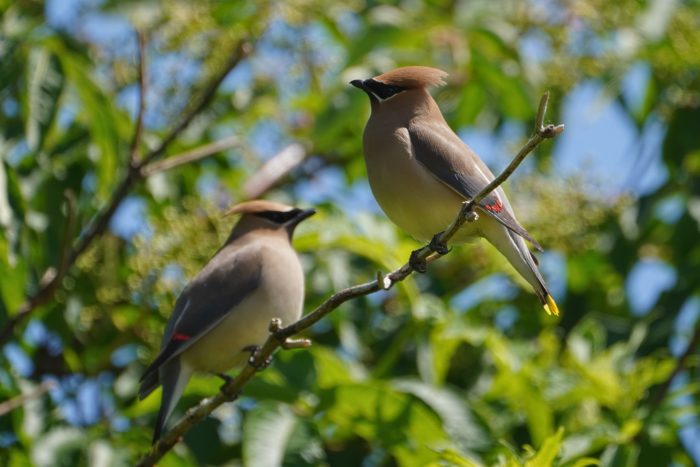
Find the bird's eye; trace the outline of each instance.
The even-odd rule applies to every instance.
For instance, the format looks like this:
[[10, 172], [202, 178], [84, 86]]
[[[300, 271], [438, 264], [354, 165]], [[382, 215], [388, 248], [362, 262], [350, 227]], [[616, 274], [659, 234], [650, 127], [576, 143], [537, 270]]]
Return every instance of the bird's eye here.
[[298, 213], [298, 209], [294, 209], [289, 211], [264, 211], [255, 213], [256, 216], [264, 218], [274, 223], [281, 224], [285, 223], [292, 219], [296, 217]]
[[377, 81], [373, 79], [369, 79], [364, 82], [365, 86], [376, 96], [380, 99], [383, 100], [387, 99], [405, 90], [403, 87], [395, 85], [388, 84]]

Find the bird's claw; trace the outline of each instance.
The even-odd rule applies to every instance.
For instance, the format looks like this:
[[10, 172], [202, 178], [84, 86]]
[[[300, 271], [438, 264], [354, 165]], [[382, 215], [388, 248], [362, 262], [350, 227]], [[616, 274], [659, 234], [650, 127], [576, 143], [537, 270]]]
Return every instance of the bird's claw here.
[[261, 348], [260, 346], [252, 345], [244, 348], [243, 350], [249, 351], [251, 355], [248, 360], [248, 364], [250, 365], [258, 371], [262, 371], [270, 365], [272, 361], [272, 357], [270, 356], [266, 357], [262, 362], [257, 362], [259, 351], [260, 353]]
[[451, 250], [447, 247], [446, 243], [441, 240], [442, 232], [434, 235], [429, 244], [430, 249], [435, 252], [441, 255], [446, 255]]
[[420, 273], [425, 273], [427, 269], [427, 261], [419, 256], [421, 249], [417, 250], [413, 250], [409, 258], [409, 264], [412, 269]]
[[240, 396], [241, 392], [240, 390], [236, 391], [232, 393], [227, 387], [227, 386], [235, 379], [224, 373], [214, 373], [215, 375], [224, 380], [224, 384], [220, 387], [219, 391], [225, 396], [227, 401], [230, 402], [235, 401]]
[[226, 384], [230, 383], [233, 379], [232, 377], [224, 373], [215, 373], [215, 375], [222, 379], [224, 382], [224, 384]]

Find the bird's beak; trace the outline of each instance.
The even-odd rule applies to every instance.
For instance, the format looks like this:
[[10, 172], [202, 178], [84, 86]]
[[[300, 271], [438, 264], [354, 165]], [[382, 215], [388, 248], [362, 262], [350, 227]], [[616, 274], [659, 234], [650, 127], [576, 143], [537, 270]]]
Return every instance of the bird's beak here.
[[366, 92], [367, 92], [367, 88], [365, 85], [363, 80], [356, 79], [351, 81], [350, 84]]
[[317, 212], [313, 209], [307, 209], [309, 210], [304, 210], [300, 212], [297, 216], [290, 220], [287, 224], [289, 226], [295, 226], [304, 220], [310, 217], [316, 213]]

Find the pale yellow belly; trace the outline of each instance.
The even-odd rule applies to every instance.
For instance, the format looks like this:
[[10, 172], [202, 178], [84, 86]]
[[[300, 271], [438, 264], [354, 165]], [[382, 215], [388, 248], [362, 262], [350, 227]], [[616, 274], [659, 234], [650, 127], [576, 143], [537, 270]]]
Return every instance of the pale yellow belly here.
[[[251, 346], [261, 346], [269, 335], [269, 325], [272, 318], [280, 318], [285, 326], [299, 319], [302, 313], [303, 299], [303, 272], [296, 256], [290, 262], [274, 255], [268, 255], [261, 284], [254, 292], [235, 307], [224, 320], [196, 342], [180, 356], [183, 363], [200, 372], [220, 373], [245, 364], [251, 353], [244, 348]], [[289, 249], [283, 255], [295, 254]], [[284, 265], [284, 271], [278, 270]]]
[[[376, 200], [389, 219], [413, 237], [421, 241], [428, 241], [437, 233], [445, 229], [455, 218], [464, 199], [433, 176], [418, 162], [412, 157], [406, 144], [392, 144], [392, 150], [382, 151], [365, 151], [369, 183]], [[476, 224], [466, 224], [457, 238], [461, 241], [478, 234]], [[402, 136], [398, 136], [398, 142], [403, 143]]]

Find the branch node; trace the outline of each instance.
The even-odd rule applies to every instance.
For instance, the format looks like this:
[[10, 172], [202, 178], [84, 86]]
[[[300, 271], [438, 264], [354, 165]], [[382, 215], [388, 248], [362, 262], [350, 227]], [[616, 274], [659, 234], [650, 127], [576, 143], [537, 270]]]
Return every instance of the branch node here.
[[392, 287], [393, 283], [393, 282], [389, 276], [385, 275], [380, 271], [377, 271], [376, 276], [377, 283], [380, 289], [383, 290], [388, 290]]
[[540, 129], [540, 134], [542, 138], [549, 139], [553, 138], [560, 134], [564, 131], [564, 125], [557, 125], [549, 124]]
[[272, 318], [270, 322], [268, 330], [269, 330], [269, 332], [274, 334], [278, 332], [282, 329], [282, 322], [280, 318]]
[[49, 284], [53, 282], [56, 277], [57, 277], [58, 271], [56, 267], [50, 266], [45, 271], [40, 280], [40, 288], [46, 288]]
[[243, 351], [250, 351], [250, 356], [247, 363], [257, 371], [261, 371], [265, 369], [272, 363], [272, 358], [271, 354], [261, 359], [261, 347], [257, 345], [251, 345], [243, 348]]
[[226, 402], [232, 402], [238, 399], [243, 392], [240, 390], [231, 390], [230, 387], [231, 387], [230, 383], [226, 383], [221, 386], [220, 391]]
[[423, 256], [424, 252], [424, 248], [420, 248], [411, 252], [409, 259], [409, 264], [411, 268], [417, 272], [421, 273], [425, 273], [427, 270], [427, 263], [425, 257]]
[[311, 340], [303, 338], [299, 339], [286, 338], [279, 340], [280, 344], [283, 349], [288, 350], [306, 348], [310, 347], [312, 344]]
[[445, 231], [441, 231], [433, 236], [429, 244], [429, 248], [440, 255], [446, 255], [450, 250], [442, 239]]

